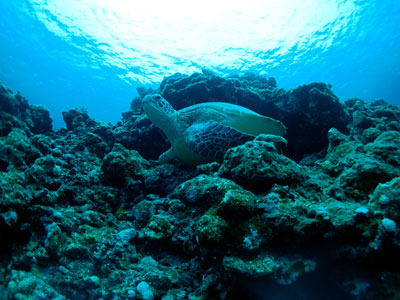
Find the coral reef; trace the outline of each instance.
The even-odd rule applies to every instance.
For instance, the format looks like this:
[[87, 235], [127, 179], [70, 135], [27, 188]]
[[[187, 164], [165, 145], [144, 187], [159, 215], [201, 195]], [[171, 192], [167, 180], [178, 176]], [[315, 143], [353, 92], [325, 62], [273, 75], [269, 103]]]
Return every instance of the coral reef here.
[[[313, 83], [287, 91], [278, 88], [276, 80], [251, 74], [221, 78], [207, 71], [188, 76], [180, 74], [165, 78], [157, 90], [141, 88], [130, 109], [116, 125], [106, 125], [91, 118], [86, 111], [75, 109], [62, 113], [67, 127], [53, 131], [49, 114], [45, 109], [31, 106], [24, 97], [0, 86], [0, 284], [0, 298], [7, 299], [264, 299], [314, 299], [330, 297], [326, 299], [396, 299], [400, 297], [400, 265], [397, 258], [400, 250], [400, 108], [380, 100], [369, 103], [354, 98], [341, 104], [327, 84]], [[141, 111], [138, 103], [147, 93], [161, 93], [177, 109], [205, 101], [226, 101], [241, 105], [282, 121], [288, 128], [286, 139], [271, 135], [263, 135], [227, 151], [221, 163], [215, 162], [190, 168], [177, 164], [159, 164], [155, 159], [169, 147], [166, 139]]]

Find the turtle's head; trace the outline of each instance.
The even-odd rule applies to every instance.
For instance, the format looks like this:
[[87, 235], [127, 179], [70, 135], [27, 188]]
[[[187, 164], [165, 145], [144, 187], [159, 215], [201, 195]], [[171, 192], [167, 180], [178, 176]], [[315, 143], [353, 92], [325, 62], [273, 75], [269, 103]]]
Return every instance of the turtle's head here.
[[161, 95], [157, 94], [153, 94], [151, 95], [147, 95], [142, 99], [142, 104], [144, 111], [148, 117], [155, 125], [163, 130], [164, 127], [166, 126], [170, 127], [171, 121], [174, 117], [176, 112], [174, 108], [170, 105], [168, 101], [164, 99]]

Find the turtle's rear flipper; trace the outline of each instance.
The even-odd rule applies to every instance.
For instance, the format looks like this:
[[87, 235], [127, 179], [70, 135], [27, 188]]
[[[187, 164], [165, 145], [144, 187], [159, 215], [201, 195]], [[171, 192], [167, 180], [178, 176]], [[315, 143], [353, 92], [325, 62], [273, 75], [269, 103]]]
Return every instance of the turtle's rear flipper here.
[[202, 156], [211, 158], [217, 161], [222, 161], [226, 151], [230, 148], [243, 144], [248, 141], [254, 139], [254, 136], [243, 133], [228, 126], [226, 126], [214, 121], [209, 121], [205, 122], [199, 122], [195, 123], [186, 130], [184, 137], [185, 141], [190, 149], [197, 154]]

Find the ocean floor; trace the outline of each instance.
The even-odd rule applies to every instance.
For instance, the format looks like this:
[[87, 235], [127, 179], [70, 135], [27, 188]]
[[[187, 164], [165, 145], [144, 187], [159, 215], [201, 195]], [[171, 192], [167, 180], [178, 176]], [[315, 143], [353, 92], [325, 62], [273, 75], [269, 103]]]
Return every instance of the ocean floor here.
[[[287, 90], [278, 87], [275, 79], [251, 75], [222, 78], [206, 71], [189, 75], [178, 74], [165, 78], [157, 90], [138, 88], [138, 95], [116, 125], [104, 124], [91, 118], [87, 111], [75, 109], [62, 113], [67, 128], [53, 130], [49, 113], [45, 108], [30, 105], [25, 97], [0, 84], [0, 299], [164, 299], [273, 299], [400, 299], [400, 245], [398, 225], [400, 221], [400, 108], [379, 99], [367, 103], [358, 98], [341, 103], [328, 84], [314, 83]], [[170, 147], [162, 132], [154, 126], [141, 109], [141, 98], [150, 93], [159, 93], [177, 109], [198, 103], [212, 101], [229, 101], [281, 121], [288, 129], [285, 139], [270, 135], [263, 135], [227, 151], [223, 160], [189, 168], [179, 163], [159, 165], [157, 157]]]

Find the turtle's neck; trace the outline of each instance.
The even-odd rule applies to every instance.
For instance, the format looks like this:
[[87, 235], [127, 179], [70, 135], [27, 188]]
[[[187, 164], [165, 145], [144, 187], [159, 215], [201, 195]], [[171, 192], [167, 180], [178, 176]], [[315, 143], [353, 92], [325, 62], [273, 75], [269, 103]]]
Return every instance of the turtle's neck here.
[[150, 117], [151, 121], [153, 122], [155, 126], [161, 129], [167, 137], [170, 142], [172, 143], [178, 135], [180, 133], [178, 133], [180, 126], [178, 126], [176, 116], [174, 112], [173, 114], [167, 115], [160, 115], [156, 117]]
[[145, 113], [155, 126], [161, 129], [167, 137], [172, 144], [173, 142], [179, 134], [181, 126], [178, 126], [179, 123], [177, 119], [178, 116], [177, 113], [167, 101], [163, 99], [156, 103], [153, 103], [152, 99], [147, 99], [146, 96], [143, 103], [143, 108]]

